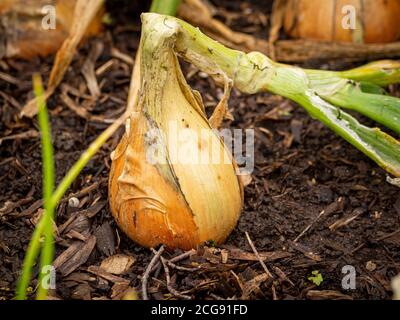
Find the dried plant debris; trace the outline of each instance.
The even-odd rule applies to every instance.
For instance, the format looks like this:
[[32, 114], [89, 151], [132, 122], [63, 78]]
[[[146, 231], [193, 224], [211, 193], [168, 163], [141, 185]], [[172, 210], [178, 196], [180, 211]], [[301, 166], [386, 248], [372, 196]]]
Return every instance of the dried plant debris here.
[[[74, 12], [77, 0], [39, 0], [35, 1], [17, 0], [4, 0], [0, 5], [0, 30], [2, 30], [0, 38], [2, 44], [0, 47], [0, 59], [4, 57], [17, 57], [27, 59], [31, 59], [37, 56], [46, 56], [57, 51], [63, 42], [68, 36], [71, 29]], [[99, 33], [101, 29], [103, 13], [100, 13], [93, 19], [85, 32], [86, 36], [93, 35]]]
[[[57, 52], [45, 94], [46, 98], [50, 97], [61, 82], [73, 58], [77, 48], [90, 24], [101, 9], [103, 4], [103, 0], [76, 0], [76, 3], [74, 7], [73, 13], [67, 20], [71, 22], [68, 35]], [[37, 113], [37, 107], [36, 100], [34, 99], [28, 102], [23, 108], [20, 113], [20, 116], [34, 117]]]
[[101, 268], [107, 272], [117, 275], [125, 274], [126, 273], [130, 270], [132, 266], [135, 261], [135, 258], [131, 256], [120, 254], [116, 254], [118, 255], [114, 255], [107, 258], [101, 262], [100, 267]]
[[73, 272], [74, 271], [86, 262], [95, 246], [96, 242], [96, 237], [92, 235], [85, 241], [76, 241], [67, 249], [60, 255], [56, 259], [53, 264], [56, 269], [60, 273], [65, 276]]
[[109, 223], [105, 221], [102, 225], [97, 227], [94, 233], [97, 239], [97, 248], [100, 252], [106, 256], [110, 256], [115, 253], [115, 247], [116, 245], [114, 232]]

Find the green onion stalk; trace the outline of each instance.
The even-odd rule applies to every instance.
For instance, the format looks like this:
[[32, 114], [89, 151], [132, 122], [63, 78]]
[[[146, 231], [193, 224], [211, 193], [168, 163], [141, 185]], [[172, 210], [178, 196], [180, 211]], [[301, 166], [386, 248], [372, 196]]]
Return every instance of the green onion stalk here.
[[233, 82], [233, 86], [244, 93], [251, 94], [262, 92], [269, 92], [291, 99], [303, 107], [311, 117], [320, 121], [358, 149], [395, 177], [400, 177], [400, 141], [377, 128], [371, 128], [362, 124], [345, 110], [352, 110], [362, 114], [390, 129], [395, 134], [400, 134], [400, 98], [388, 96], [383, 87], [392, 84], [400, 82], [400, 63], [395, 61], [379, 61], [354, 69], [343, 72], [311, 70], [275, 62], [259, 52], [246, 53], [228, 48], [206, 36], [198, 29], [183, 21], [173, 17], [152, 13], [143, 13], [142, 18], [142, 52], [151, 53], [157, 43], [162, 42], [178, 56], [191, 63], [214, 78], [218, 82], [223, 82], [227, 78]]

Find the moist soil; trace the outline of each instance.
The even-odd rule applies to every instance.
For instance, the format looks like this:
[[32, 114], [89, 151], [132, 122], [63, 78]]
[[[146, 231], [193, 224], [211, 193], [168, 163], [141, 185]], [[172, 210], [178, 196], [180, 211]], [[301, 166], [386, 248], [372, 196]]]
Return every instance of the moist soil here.
[[[387, 183], [385, 172], [360, 152], [308, 115], [301, 107], [283, 98], [269, 94], [243, 95], [234, 89], [228, 105], [235, 120], [225, 122], [223, 127], [255, 129], [255, 169], [245, 189], [244, 209], [237, 226], [224, 245], [219, 246], [209, 243], [169, 267], [171, 291], [167, 287], [164, 269], [159, 265], [149, 278], [147, 291], [150, 299], [225, 299], [229, 298], [260, 299], [390, 299], [392, 295], [390, 282], [400, 271], [400, 190]], [[141, 278], [155, 253], [135, 244], [116, 226], [109, 209], [107, 184], [110, 167], [110, 155], [124, 132], [122, 127], [92, 159], [73, 184], [58, 207], [56, 221], [56, 256], [64, 255], [58, 262], [56, 288], [50, 292], [52, 299], [121, 299], [131, 287], [141, 296]], [[58, 182], [86, 148], [106, 127], [124, 111], [130, 80], [133, 59], [139, 43], [140, 29], [139, 13], [147, 9], [125, 0], [119, 7], [109, 6], [112, 21], [101, 36], [89, 39], [79, 50], [60, 87], [48, 102], [52, 130]], [[10, 59], [0, 63], [0, 72], [9, 76], [7, 81], [0, 79], [0, 138], [0, 178], [0, 299], [12, 299], [26, 250], [35, 225], [41, 213], [41, 151], [37, 119], [18, 118], [19, 111], [32, 96], [31, 78], [33, 73], [40, 72], [44, 79], [48, 79], [54, 57], [26, 61]], [[216, 9], [216, 17], [235, 30], [267, 39], [271, 1], [212, 1]], [[184, 63], [183, 68], [190, 85], [201, 93], [208, 112], [217, 104], [222, 91], [207, 75]], [[99, 99], [92, 99], [81, 71], [83, 65], [93, 47], [99, 47], [101, 52], [95, 63], [96, 70], [108, 63], [97, 78], [101, 91]], [[98, 268], [103, 260], [117, 253], [134, 257], [134, 264], [121, 275], [101, 274]], [[343, 62], [308, 62], [307, 67], [340, 69], [354, 66]], [[272, 276], [268, 276], [249, 243], [247, 233]], [[181, 255], [179, 250], [165, 250], [163, 256], [168, 259]], [[112, 49], [116, 49], [131, 59], [116, 58]], [[400, 94], [396, 86], [389, 89], [394, 96]], [[79, 114], [73, 106], [86, 109], [87, 113]], [[72, 246], [76, 250], [69, 256], [64, 252]], [[32, 280], [30, 290], [35, 291], [38, 282]], [[376, 124], [361, 118], [368, 125]], [[70, 197], [80, 200], [74, 204]]]

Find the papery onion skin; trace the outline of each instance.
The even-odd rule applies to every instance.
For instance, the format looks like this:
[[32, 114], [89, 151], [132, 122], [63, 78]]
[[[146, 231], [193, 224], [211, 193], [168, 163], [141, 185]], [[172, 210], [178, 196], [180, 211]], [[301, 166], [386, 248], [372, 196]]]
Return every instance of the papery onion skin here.
[[109, 185], [109, 194], [111, 210], [118, 224], [123, 231], [136, 242], [143, 246], [154, 247], [161, 243], [173, 247], [188, 249], [196, 246], [198, 242], [197, 229], [193, 220], [193, 214], [188, 210], [186, 202], [177, 189], [162, 178], [156, 167], [148, 162], [146, 158], [145, 141], [145, 134], [148, 130], [147, 119], [141, 114], [137, 114], [129, 119], [132, 124], [129, 134], [124, 136], [114, 153]]
[[[182, 75], [173, 46], [173, 38], [177, 25], [164, 25], [164, 17], [148, 16], [159, 20], [162, 25], [159, 30], [153, 23], [149, 28], [145, 21], [143, 25], [141, 51], [141, 82], [140, 99], [137, 111], [132, 114], [125, 134], [112, 157], [112, 165], [109, 184], [110, 204], [111, 210], [118, 224], [131, 239], [147, 248], [163, 244], [171, 248], [192, 249], [207, 241], [218, 243], [224, 242], [237, 223], [243, 204], [243, 187], [240, 179], [237, 175], [237, 166], [219, 136], [214, 133], [204, 113], [204, 109], [198, 96], [193, 93]], [[153, 146], [146, 135], [155, 128], [166, 135], [157, 137], [159, 143], [158, 147], [163, 161], [159, 163], [151, 163], [146, 155]], [[212, 153], [220, 156], [220, 161], [207, 163], [183, 162], [179, 159], [174, 159], [174, 154], [181, 154], [178, 148], [183, 145], [188, 146], [188, 151], [182, 155], [188, 159], [197, 153], [199, 159], [206, 159]], [[174, 126], [179, 140], [176, 144], [170, 142], [171, 134], [169, 130], [171, 122]], [[195, 137], [183, 135], [188, 128], [195, 133]]]
[[[149, 122], [143, 114], [135, 114], [130, 119], [131, 126], [128, 134], [123, 137], [112, 157], [112, 165], [109, 184], [109, 199], [112, 212], [118, 224], [125, 233], [136, 242], [145, 247], [154, 247], [160, 244], [164, 244], [171, 248], [192, 249], [209, 240], [219, 243], [224, 242], [236, 224], [242, 207], [243, 193], [241, 182], [235, 175], [234, 165], [221, 164], [223, 169], [209, 168], [217, 174], [221, 174], [216, 181], [205, 181], [210, 177], [192, 174], [193, 168], [188, 169], [188, 176], [183, 179], [184, 165], [178, 170], [184, 187], [179, 184], [179, 177], [167, 176], [161, 168], [148, 162], [146, 158], [146, 147], [145, 136], [149, 129]], [[205, 198], [211, 194], [206, 190], [207, 183], [216, 193], [205, 202]], [[212, 204], [219, 203], [218, 207]]]
[[[363, 29], [362, 34], [359, 35], [364, 43], [388, 43], [396, 41], [400, 38], [400, 0], [292, 0], [288, 0], [285, 11], [284, 26], [286, 33], [295, 38], [325, 41], [348, 42], [354, 42], [356, 33]], [[342, 22], [348, 12], [349, 11], [341, 12], [345, 6], [351, 6], [355, 8], [358, 20], [357, 30], [342, 27]]]

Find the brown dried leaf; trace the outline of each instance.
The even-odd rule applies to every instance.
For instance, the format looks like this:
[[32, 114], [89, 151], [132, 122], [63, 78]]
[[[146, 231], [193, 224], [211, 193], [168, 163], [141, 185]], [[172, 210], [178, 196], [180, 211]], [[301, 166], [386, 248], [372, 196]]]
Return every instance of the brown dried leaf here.
[[[77, 0], [74, 10], [74, 15], [69, 35], [65, 40], [56, 55], [45, 95], [47, 99], [54, 91], [61, 82], [67, 69], [69, 66], [72, 60], [78, 45], [82, 39], [90, 23], [102, 7], [104, 0]], [[38, 110], [36, 102], [36, 99], [32, 99], [25, 105], [20, 114], [21, 117], [25, 116], [32, 117], [36, 115]]]
[[283, 24], [283, 21], [286, 8], [287, 2], [286, 0], [276, 0], [273, 4], [272, 12], [271, 17], [271, 26], [269, 34], [270, 55], [273, 60], [277, 59], [276, 58], [274, 44], [274, 42], [278, 40], [279, 38], [279, 32]]
[[112, 292], [111, 297], [113, 300], [121, 300], [125, 295], [127, 291], [127, 290], [132, 289], [129, 287], [129, 283], [125, 283], [115, 283], [112, 288]]
[[87, 270], [87, 271], [96, 275], [102, 278], [112, 282], [115, 283], [129, 283], [129, 280], [123, 278], [112, 274], [108, 272], [97, 266], [89, 266]]
[[107, 202], [108, 201], [98, 201], [97, 203], [93, 205], [89, 208], [81, 211], [81, 213], [86, 215], [88, 218], [92, 218], [104, 207]]
[[72, 299], [83, 300], [91, 300], [91, 294], [94, 290], [90, 285], [86, 283], [81, 283], [83, 284], [80, 284], [72, 291], [71, 296]]
[[91, 225], [89, 220], [86, 216], [81, 214], [77, 214], [75, 218], [72, 222], [67, 225], [63, 231], [66, 234], [73, 230], [83, 235], [84, 236], [88, 236], [90, 233], [90, 227]]
[[103, 43], [97, 40], [91, 49], [89, 54], [85, 62], [82, 67], [81, 71], [86, 81], [87, 86], [92, 97], [96, 99], [101, 95], [101, 93], [96, 76], [95, 71], [95, 63], [101, 54], [104, 48]]
[[240, 298], [243, 300], [247, 300], [251, 297], [250, 296], [254, 291], [259, 290], [259, 288], [261, 284], [269, 279], [269, 276], [265, 273], [264, 273], [255, 277], [249, 281], [244, 284], [242, 297]]
[[102, 253], [107, 256], [112, 256], [115, 252], [115, 245], [116, 247], [114, 233], [109, 223], [105, 222], [100, 226], [96, 229], [94, 233], [97, 239], [97, 249]]
[[311, 290], [307, 292], [307, 298], [313, 300], [353, 300], [353, 298], [338, 291], [328, 290], [319, 290], [321, 291], [315, 290]]
[[322, 261], [322, 260], [321, 256], [315, 253], [309, 248], [299, 243], [291, 241], [288, 241], [289, 245], [294, 249], [304, 254], [306, 257], [318, 262]]
[[242, 49], [244, 51], [252, 51], [256, 50], [262, 52], [268, 52], [268, 42], [254, 37], [245, 33], [235, 32], [229, 28], [223, 23], [213, 18], [213, 15], [209, 7], [199, 0], [185, 0], [179, 7], [178, 14], [180, 17], [194, 25], [202, 28], [206, 33], [210, 35], [215, 39], [230, 47]]
[[130, 270], [132, 266], [135, 261], [135, 258], [131, 256], [120, 254], [116, 254], [118, 255], [111, 256], [105, 259], [101, 262], [100, 268], [108, 272], [113, 274], [118, 275], [124, 274]]
[[57, 53], [52, 71], [50, 77], [47, 89], [53, 91], [60, 83], [66, 71], [72, 60], [74, 54], [79, 43], [82, 39], [89, 25], [103, 4], [104, 0], [78, 0], [74, 10], [74, 16], [69, 36], [64, 42], [61, 48]]
[[[254, 253], [250, 252], [244, 251], [238, 248], [232, 248], [226, 247], [229, 251], [229, 258], [232, 259], [236, 260], [253, 261], [258, 261], [258, 259]], [[292, 256], [292, 254], [288, 252], [284, 251], [273, 251], [271, 252], [259, 252], [259, 254], [263, 261], [272, 261]]]
[[64, 276], [65, 276], [71, 273], [79, 267], [86, 262], [94, 248], [96, 243], [96, 237], [93, 235], [88, 238], [87, 242], [76, 241], [66, 250], [59, 256], [56, 259], [53, 264], [54, 267]]
[[3, 137], [0, 138], [0, 145], [1, 145], [3, 141], [21, 139], [29, 139], [36, 138], [39, 136], [39, 132], [37, 130], [31, 129], [24, 132], [7, 136]]
[[209, 120], [211, 127], [215, 129], [218, 129], [221, 125], [225, 117], [233, 120], [233, 116], [229, 113], [228, 108], [228, 102], [233, 83], [232, 82], [231, 80], [225, 77], [224, 82], [224, 92], [223, 96], [218, 104], [215, 109]]
[[251, 183], [253, 179], [251, 174], [242, 174], [239, 176], [242, 182], [244, 187], [246, 187], [251, 184]]

